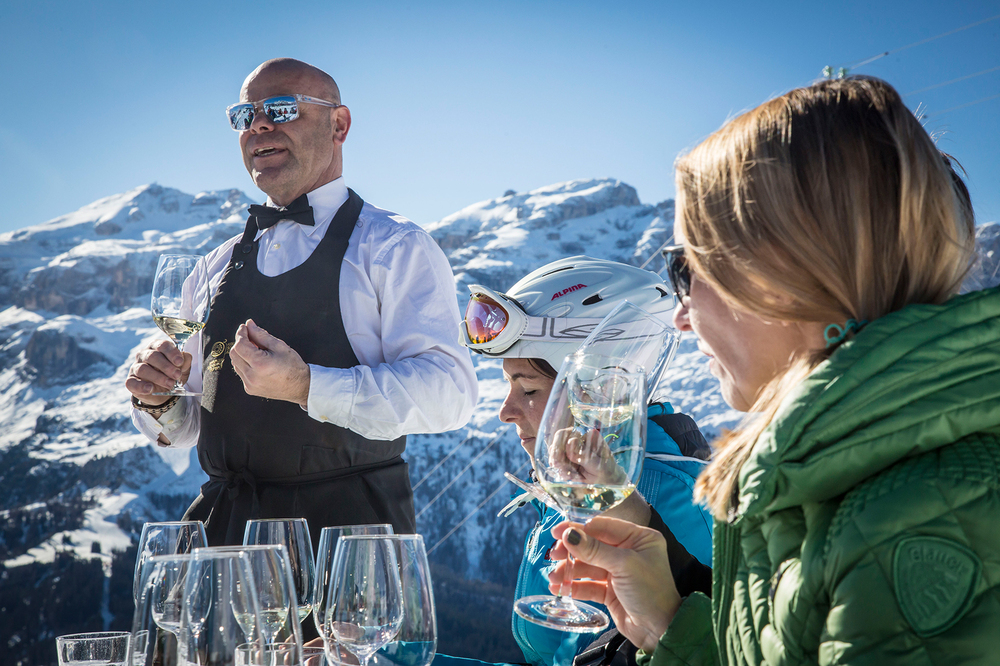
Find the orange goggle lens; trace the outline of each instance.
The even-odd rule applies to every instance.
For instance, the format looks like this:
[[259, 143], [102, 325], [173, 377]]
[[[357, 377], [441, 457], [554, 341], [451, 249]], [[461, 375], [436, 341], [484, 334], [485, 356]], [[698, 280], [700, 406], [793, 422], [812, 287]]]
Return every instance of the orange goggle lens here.
[[473, 294], [467, 306], [464, 321], [469, 338], [474, 344], [482, 344], [490, 342], [496, 339], [504, 329], [508, 322], [508, 315], [505, 309], [493, 299], [483, 294]]

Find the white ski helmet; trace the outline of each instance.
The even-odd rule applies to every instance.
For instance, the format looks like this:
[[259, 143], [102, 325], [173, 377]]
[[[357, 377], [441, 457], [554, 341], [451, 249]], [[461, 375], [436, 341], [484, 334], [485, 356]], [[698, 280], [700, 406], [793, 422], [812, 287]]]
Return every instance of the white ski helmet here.
[[[672, 291], [658, 274], [630, 265], [581, 255], [558, 260], [536, 269], [517, 282], [505, 293], [499, 293], [479, 285], [469, 285], [473, 298], [466, 312], [466, 324], [462, 326], [463, 344], [478, 353], [497, 357], [542, 358], [558, 371], [566, 356], [575, 352], [601, 320], [625, 300], [669, 324], [674, 302]], [[498, 325], [503, 329], [488, 342], [474, 338], [470, 332], [471, 311], [477, 296], [493, 302], [511, 313]], [[480, 321], [480, 327], [491, 325]]]

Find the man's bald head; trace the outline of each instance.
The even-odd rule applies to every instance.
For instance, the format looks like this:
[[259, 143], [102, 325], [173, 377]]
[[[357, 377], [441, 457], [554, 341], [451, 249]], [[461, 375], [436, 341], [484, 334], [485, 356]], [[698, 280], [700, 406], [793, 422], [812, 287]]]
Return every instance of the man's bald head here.
[[256, 104], [250, 127], [240, 133], [240, 145], [244, 163], [258, 187], [269, 195], [273, 202], [281, 206], [341, 176], [343, 167], [343, 145], [351, 125], [350, 109], [342, 105], [335, 107], [299, 98], [296, 117], [288, 118], [257, 111], [257, 103], [273, 97], [301, 95], [340, 104], [339, 90], [333, 79], [323, 71], [309, 64], [289, 58], [268, 60], [255, 69], [244, 82], [240, 95], [242, 102]]
[[291, 58], [276, 58], [267, 61], [258, 66], [245, 80], [241, 89], [241, 101], [251, 101], [248, 96], [248, 88], [253, 80], [265, 73], [270, 77], [278, 77], [287, 82], [290, 92], [297, 92], [306, 94], [339, 104], [341, 103], [339, 87], [331, 76], [322, 70], [310, 64]]

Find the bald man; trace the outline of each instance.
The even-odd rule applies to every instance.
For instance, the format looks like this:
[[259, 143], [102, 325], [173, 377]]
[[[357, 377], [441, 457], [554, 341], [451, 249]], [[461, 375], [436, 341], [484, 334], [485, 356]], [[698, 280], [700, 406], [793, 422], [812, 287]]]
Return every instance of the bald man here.
[[[198, 447], [199, 461], [209, 477], [184, 518], [205, 521], [210, 545], [241, 544], [246, 519], [306, 517], [315, 543], [323, 526], [390, 522], [398, 533], [415, 532], [413, 498], [403, 454], [406, 434], [448, 431], [466, 424], [477, 398], [477, 382], [468, 352], [458, 344], [459, 319], [452, 272], [444, 254], [427, 233], [407, 219], [366, 203], [343, 182], [343, 146], [351, 126], [351, 116], [332, 77], [307, 63], [285, 58], [263, 62], [242, 84], [239, 103], [227, 109], [232, 127], [238, 132], [243, 161], [255, 184], [269, 196], [266, 206], [250, 206], [246, 230], [207, 255], [209, 289], [214, 294], [207, 326], [188, 341], [183, 352], [166, 339], [153, 342], [138, 352], [125, 383], [133, 398], [133, 422], [142, 433], [163, 447]], [[201, 398], [157, 395], [180, 379]]]

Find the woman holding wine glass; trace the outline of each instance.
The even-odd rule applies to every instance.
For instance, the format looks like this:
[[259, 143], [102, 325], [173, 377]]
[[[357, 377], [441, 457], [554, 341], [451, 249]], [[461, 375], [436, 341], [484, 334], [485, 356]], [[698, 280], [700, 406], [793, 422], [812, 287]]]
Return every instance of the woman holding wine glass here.
[[[527, 275], [502, 295], [480, 286], [469, 287], [473, 293], [464, 318], [465, 345], [475, 352], [503, 358], [504, 375], [510, 390], [499, 414], [501, 420], [515, 425], [525, 451], [532, 457], [543, 412], [563, 358], [577, 351], [591, 329], [625, 300], [655, 317], [665, 320], [674, 302], [662, 279], [654, 273], [616, 262], [574, 256], [551, 263]], [[674, 413], [670, 404], [657, 399], [654, 380], [650, 382], [647, 436], [647, 455], [637, 491], [607, 514], [662, 530], [671, 536], [679, 587], [688, 590], [708, 590], [709, 573], [705, 565], [711, 559], [711, 523], [708, 515], [690, 501], [695, 478], [709, 456], [708, 447], [691, 417]], [[556, 543], [549, 530], [563, 519], [558, 509], [526, 496], [519, 505], [531, 504], [538, 513], [538, 522], [527, 536], [516, 588], [517, 598], [548, 593], [548, 574], [556, 564], [547, 555]], [[527, 621], [515, 613], [511, 627], [528, 664], [549, 666], [568, 635]], [[582, 650], [598, 636], [595, 632], [575, 635], [572, 650]], [[628, 648], [619, 637], [609, 642], [609, 651]]]
[[[881, 79], [854, 77], [793, 90], [727, 123], [677, 163], [677, 235], [682, 245], [668, 252], [670, 275], [681, 302], [674, 315], [679, 328], [695, 332], [729, 403], [753, 416], [717, 444], [715, 458], [698, 480], [695, 493], [715, 514], [714, 596], [677, 593], [661, 537], [650, 530], [607, 518], [556, 526], [557, 556], [575, 555], [573, 595], [606, 603], [623, 631], [648, 654], [648, 664], [993, 664], [1000, 652], [1000, 533], [992, 525], [1000, 491], [1000, 287], [956, 295], [975, 257], [975, 227], [967, 189], [897, 92]], [[553, 588], [567, 583], [560, 567], [552, 575]]]

